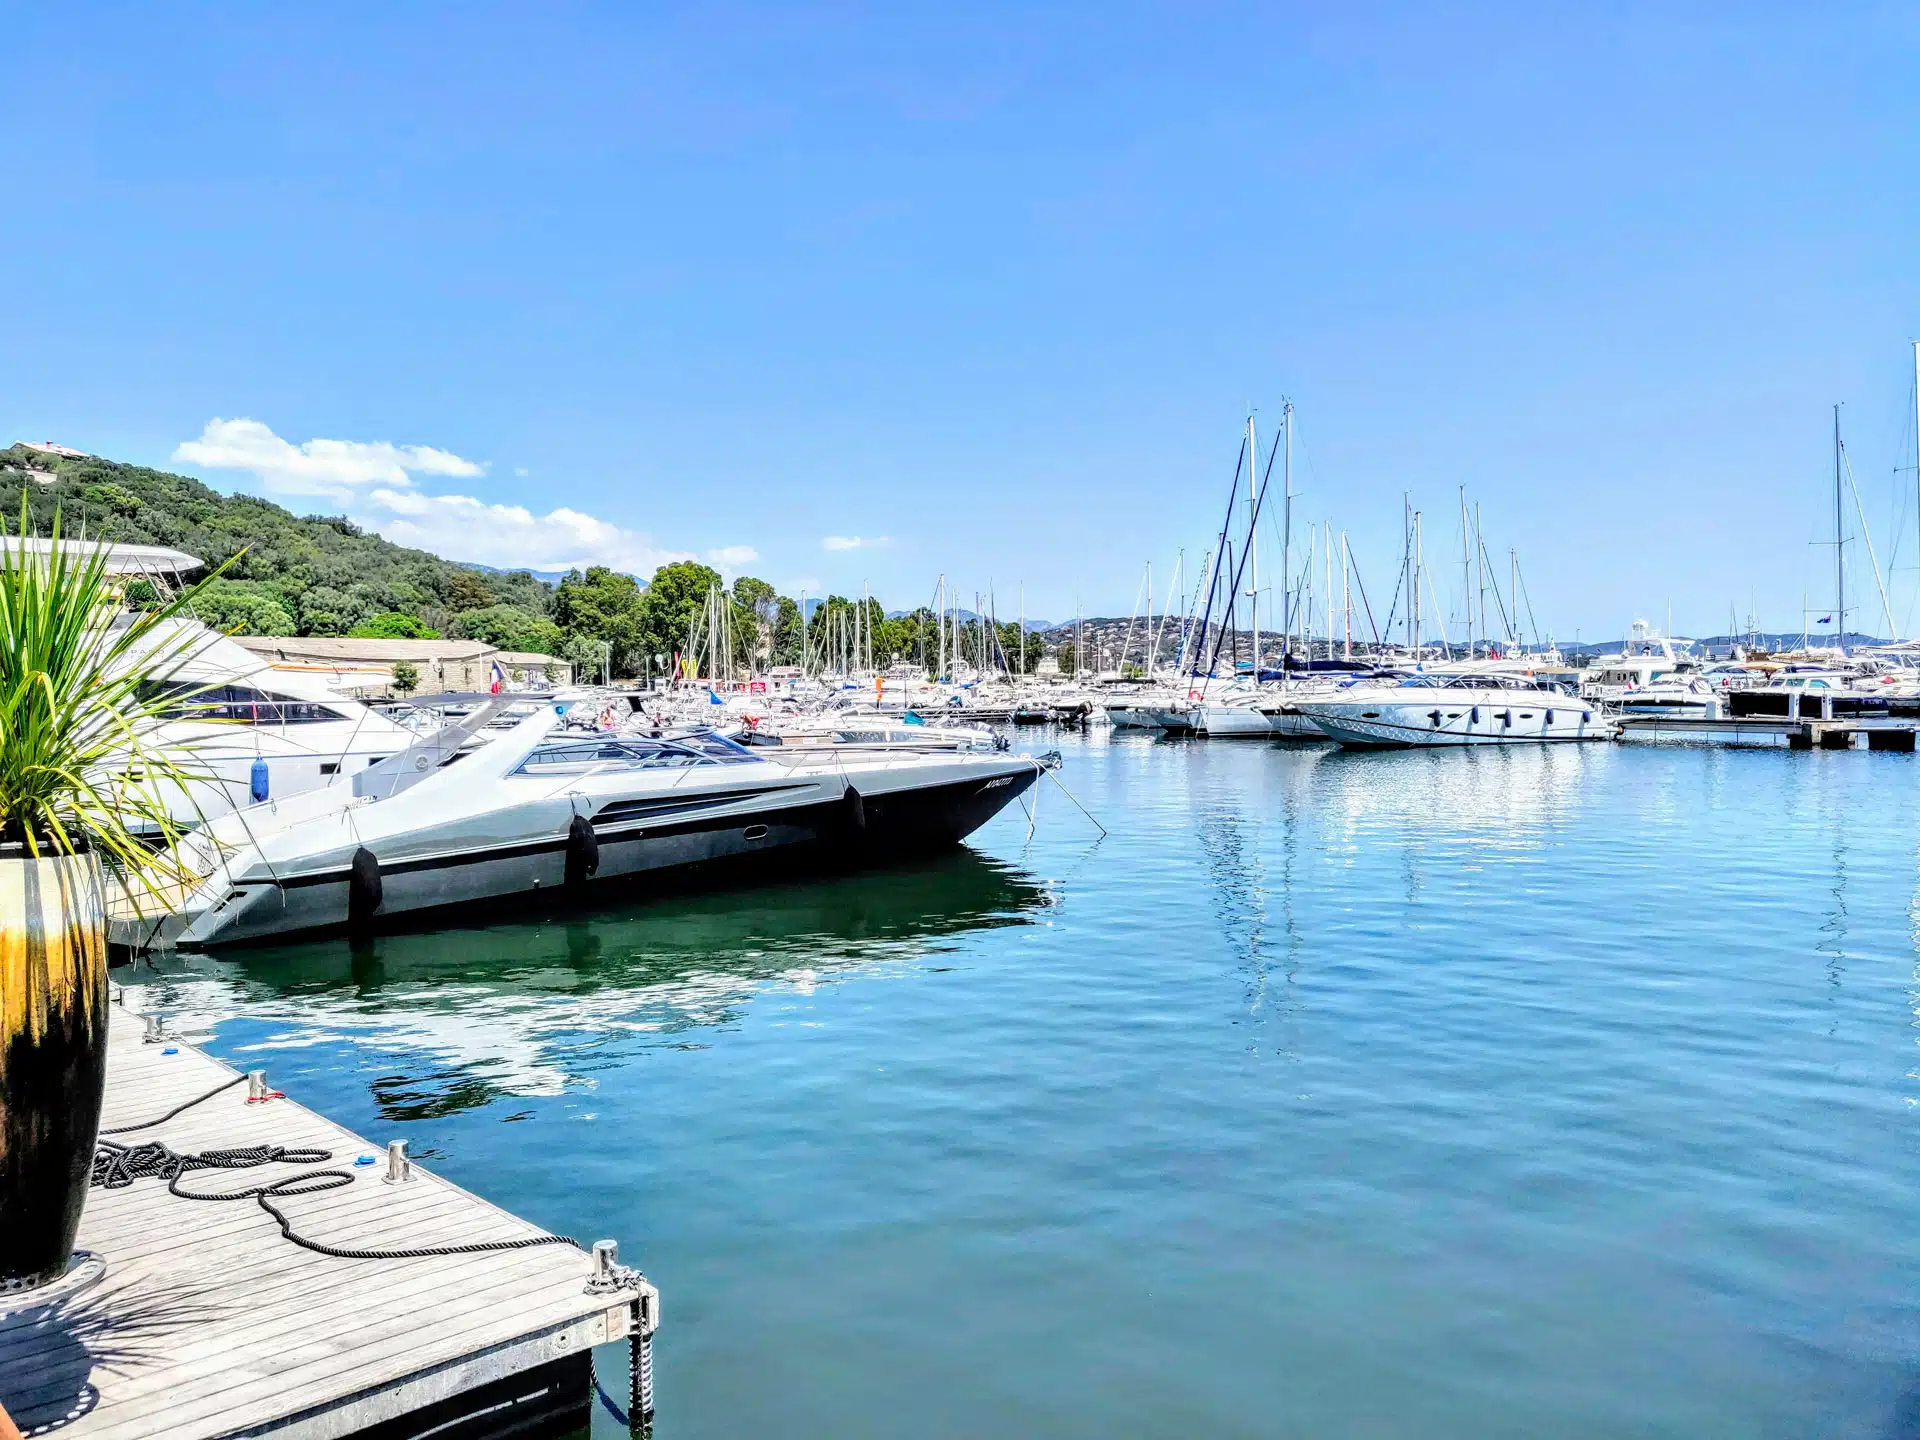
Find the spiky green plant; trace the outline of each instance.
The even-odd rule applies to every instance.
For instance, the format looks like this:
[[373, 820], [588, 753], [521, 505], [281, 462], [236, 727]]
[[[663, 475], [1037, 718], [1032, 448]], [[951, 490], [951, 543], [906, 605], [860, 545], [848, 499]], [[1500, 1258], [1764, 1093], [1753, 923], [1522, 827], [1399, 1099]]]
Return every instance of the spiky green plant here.
[[191, 796], [190, 783], [206, 777], [191, 755], [156, 734], [182, 701], [180, 687], [150, 683], [174, 673], [207, 640], [204, 629], [176, 624], [202, 586], [195, 586], [137, 614], [124, 612], [104, 544], [64, 540], [56, 513], [46, 551], [30, 545], [25, 498], [17, 536], [0, 525], [0, 841], [23, 845], [28, 855], [97, 853], [135, 887], [151, 891], [156, 880], [186, 880], [171, 852], [183, 828], [170, 811], [165, 792]]

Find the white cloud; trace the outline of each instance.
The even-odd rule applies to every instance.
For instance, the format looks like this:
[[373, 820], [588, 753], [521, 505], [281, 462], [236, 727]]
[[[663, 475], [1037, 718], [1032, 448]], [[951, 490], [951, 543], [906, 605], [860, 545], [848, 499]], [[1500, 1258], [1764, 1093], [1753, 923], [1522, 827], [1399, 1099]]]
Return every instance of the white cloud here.
[[733, 545], [710, 550], [706, 554], [706, 559], [709, 564], [724, 570], [736, 569], [752, 563], [758, 559], [758, 552], [753, 547], [745, 545]]
[[885, 548], [892, 544], [891, 537], [829, 536], [822, 539], [823, 548], [830, 551], [838, 551]]
[[624, 529], [590, 515], [563, 506], [539, 516], [523, 506], [491, 503], [462, 495], [427, 496], [415, 491], [374, 490], [366, 499], [387, 514], [354, 517], [390, 541], [430, 551], [445, 557], [506, 568], [557, 570], [603, 565], [647, 579], [660, 564], [696, 558], [691, 553], [661, 549], [649, 535]]
[[484, 473], [484, 466], [431, 446], [397, 446], [387, 442], [360, 442], [315, 438], [298, 446], [280, 437], [265, 423], [245, 418], [208, 421], [200, 438], [180, 444], [173, 453], [173, 461], [210, 468], [245, 470], [257, 475], [270, 493], [348, 499], [361, 485], [409, 486], [414, 473], [471, 478]]
[[[325, 496], [343, 502], [357, 522], [393, 542], [423, 549], [450, 559], [510, 568], [553, 570], [602, 565], [646, 578], [662, 563], [696, 558], [692, 553], [663, 549], [650, 537], [564, 506], [539, 515], [521, 505], [494, 503], [459, 494], [432, 495], [413, 488], [415, 474], [471, 478], [484, 474], [484, 466], [435, 447], [316, 439], [297, 446], [276, 435], [266, 424], [249, 419], [213, 419], [199, 438], [176, 447], [174, 460], [210, 468], [246, 470], [258, 476], [271, 494]], [[713, 553], [746, 563], [758, 556], [748, 547], [736, 545]]]

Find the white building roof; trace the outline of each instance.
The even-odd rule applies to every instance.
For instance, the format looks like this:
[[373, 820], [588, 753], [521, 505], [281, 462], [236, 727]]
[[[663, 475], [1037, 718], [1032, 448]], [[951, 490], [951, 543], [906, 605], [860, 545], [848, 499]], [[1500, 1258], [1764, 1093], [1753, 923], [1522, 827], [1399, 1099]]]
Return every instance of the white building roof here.
[[[189, 554], [161, 546], [117, 544], [63, 537], [59, 544], [70, 554], [91, 555], [103, 549], [106, 553], [106, 569], [108, 573], [122, 576], [169, 575], [177, 577], [204, 567], [204, 561]], [[50, 539], [39, 537], [16, 538], [7, 536], [0, 544], [31, 554], [51, 554], [53, 543]]]

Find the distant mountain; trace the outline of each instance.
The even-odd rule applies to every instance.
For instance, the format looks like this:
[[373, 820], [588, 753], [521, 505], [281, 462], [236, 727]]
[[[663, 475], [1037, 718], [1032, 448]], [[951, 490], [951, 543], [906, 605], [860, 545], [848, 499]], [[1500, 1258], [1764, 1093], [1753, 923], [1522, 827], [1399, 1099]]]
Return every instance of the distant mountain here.
[[[1041, 633], [1056, 628], [1056, 622], [1026, 616], [1024, 623], [1028, 633]], [[962, 624], [973, 622], [981, 618], [977, 613], [969, 609], [955, 607], [947, 612], [950, 618], [956, 619]], [[996, 617], [1000, 625], [1021, 623], [1021, 616], [1003, 614]], [[916, 612], [909, 610], [895, 610], [885, 612], [889, 619], [907, 618]]]
[[[515, 569], [505, 569], [474, 562], [455, 561], [451, 562], [480, 573], [491, 575], [509, 575], [526, 574], [546, 583], [556, 585], [570, 572], [566, 570], [541, 570], [522, 567]], [[633, 576], [643, 589], [648, 581]]]

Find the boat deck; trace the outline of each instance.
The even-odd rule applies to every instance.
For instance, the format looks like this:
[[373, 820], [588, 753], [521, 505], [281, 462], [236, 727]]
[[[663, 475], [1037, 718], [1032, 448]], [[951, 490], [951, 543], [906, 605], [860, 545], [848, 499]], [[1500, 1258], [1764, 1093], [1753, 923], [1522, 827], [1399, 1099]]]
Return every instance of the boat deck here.
[[[351, 1435], [465, 1437], [570, 1433], [588, 1423], [592, 1348], [657, 1323], [657, 1295], [640, 1280], [589, 1294], [594, 1258], [572, 1244], [427, 1258], [340, 1259], [296, 1246], [254, 1200], [202, 1204], [170, 1195], [163, 1179], [141, 1178], [122, 1188], [92, 1189], [78, 1244], [106, 1262], [99, 1281], [0, 1315], [0, 1401], [24, 1435], [55, 1434], [81, 1440], [198, 1440], [258, 1434], [324, 1440]], [[179, 1153], [266, 1145], [326, 1150], [330, 1161], [192, 1172], [181, 1187], [203, 1193], [235, 1192], [321, 1168], [346, 1171], [351, 1183], [325, 1192], [276, 1198], [297, 1233], [337, 1248], [387, 1251], [539, 1237], [546, 1232], [415, 1166], [409, 1180], [388, 1184], [386, 1151], [284, 1097], [250, 1103], [244, 1080], [163, 1123], [111, 1138], [126, 1144], [160, 1141]], [[239, 1076], [237, 1072], [179, 1040], [146, 1041], [143, 1018], [112, 1004], [103, 1130], [146, 1122]]]

